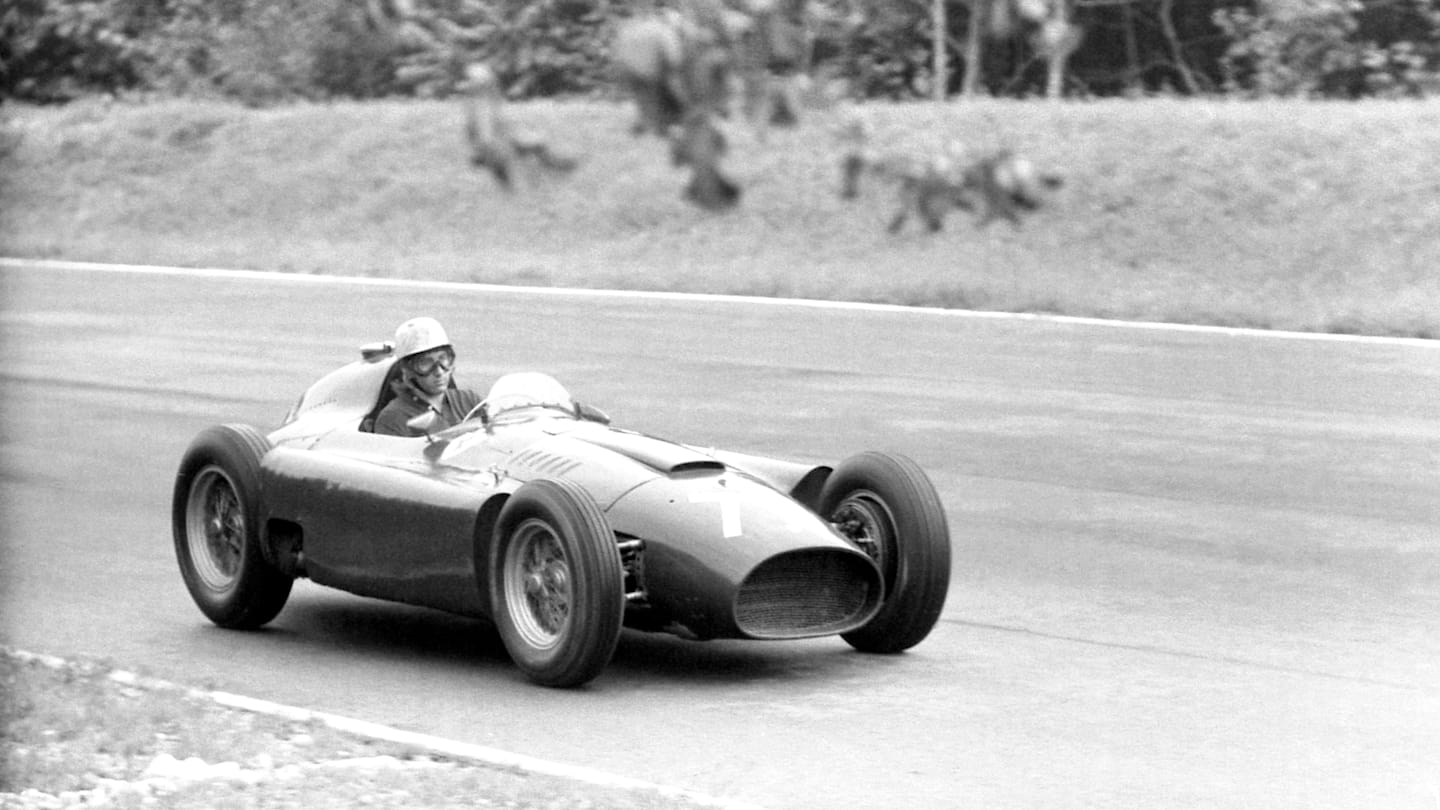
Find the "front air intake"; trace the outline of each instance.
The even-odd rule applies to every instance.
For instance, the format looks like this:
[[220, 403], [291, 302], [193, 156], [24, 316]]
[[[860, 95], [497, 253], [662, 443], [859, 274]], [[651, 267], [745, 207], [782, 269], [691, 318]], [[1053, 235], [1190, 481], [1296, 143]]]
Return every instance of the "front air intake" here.
[[766, 560], [749, 573], [738, 590], [735, 611], [737, 625], [743, 633], [754, 638], [799, 638], [847, 632], [866, 622], [878, 608], [882, 590], [877, 570], [865, 557], [844, 550], [820, 548], [784, 553]]

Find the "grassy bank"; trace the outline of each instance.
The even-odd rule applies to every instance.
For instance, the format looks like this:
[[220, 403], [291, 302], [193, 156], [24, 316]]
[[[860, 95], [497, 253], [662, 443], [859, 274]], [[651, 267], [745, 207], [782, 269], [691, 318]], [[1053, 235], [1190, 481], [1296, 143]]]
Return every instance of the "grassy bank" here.
[[957, 214], [941, 234], [886, 234], [894, 192], [873, 185], [858, 203], [839, 200], [835, 112], [813, 115], [799, 131], [772, 131], [765, 140], [737, 127], [729, 166], [746, 189], [740, 208], [717, 216], [679, 200], [684, 174], [669, 166], [661, 143], [629, 136], [630, 108], [602, 102], [535, 103], [514, 107], [514, 116], [584, 160], [571, 177], [527, 180], [510, 196], [466, 165], [458, 106], [437, 102], [356, 103], [255, 110], [206, 103], [86, 104], [54, 109], [0, 108], [0, 254], [486, 282], [774, 295], [1306, 330], [1440, 337], [1440, 103], [1256, 103], [1157, 100], [1054, 104], [996, 101], [942, 105], [869, 105], [859, 108], [883, 145], [923, 153], [953, 136], [977, 152], [1008, 144], [1067, 176], [1066, 186], [1020, 230], [999, 223], [983, 230]]

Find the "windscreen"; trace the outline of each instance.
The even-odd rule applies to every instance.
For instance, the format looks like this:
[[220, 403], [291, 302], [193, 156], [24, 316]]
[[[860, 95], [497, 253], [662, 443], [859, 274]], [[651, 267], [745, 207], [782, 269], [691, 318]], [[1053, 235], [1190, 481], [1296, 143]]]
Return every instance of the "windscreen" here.
[[575, 407], [570, 394], [556, 379], [547, 374], [536, 372], [524, 372], [504, 375], [493, 384], [485, 400], [487, 414], [493, 419], [509, 411], [539, 406], [550, 406], [574, 413]]

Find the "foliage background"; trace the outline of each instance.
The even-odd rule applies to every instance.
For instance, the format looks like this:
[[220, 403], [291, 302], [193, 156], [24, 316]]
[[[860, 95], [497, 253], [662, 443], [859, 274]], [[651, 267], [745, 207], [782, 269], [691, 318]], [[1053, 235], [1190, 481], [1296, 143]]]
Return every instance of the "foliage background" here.
[[[443, 97], [453, 92], [461, 64], [481, 58], [494, 65], [512, 98], [594, 94], [606, 88], [605, 46], [613, 23], [657, 5], [651, 0], [22, 0], [8, 0], [0, 14], [0, 98], [56, 103], [95, 93], [230, 97], [256, 106], [296, 99]], [[1422, 96], [1440, 92], [1440, 1], [1423, 0], [942, 0], [812, 0], [815, 69], [844, 80], [853, 98], [904, 98], [933, 95], [935, 22], [945, 20], [945, 90], [1022, 98], [1045, 90], [1045, 65], [1035, 26], [1015, 23], [1023, 9], [1048, 7], [1064, 13], [1083, 35], [1066, 68], [1064, 94], [1089, 97], [1154, 94], [1329, 97]], [[983, 52], [967, 64], [967, 33], [973, 21], [984, 23]], [[977, 76], [966, 78], [966, 64], [977, 65]]]

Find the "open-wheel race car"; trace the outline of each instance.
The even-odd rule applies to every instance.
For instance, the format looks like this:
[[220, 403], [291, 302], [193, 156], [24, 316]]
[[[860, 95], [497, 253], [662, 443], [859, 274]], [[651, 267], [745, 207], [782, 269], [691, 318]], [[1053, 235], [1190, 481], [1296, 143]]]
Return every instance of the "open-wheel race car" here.
[[203, 614], [223, 628], [258, 628], [278, 616], [297, 577], [364, 596], [434, 608], [491, 621], [513, 661], [533, 682], [570, 687], [590, 682], [610, 662], [623, 627], [695, 638], [794, 639], [838, 634], [860, 652], [895, 653], [916, 645], [930, 632], [941, 613], [950, 579], [950, 539], [942, 504], [926, 475], [911, 459], [887, 453], [861, 452], [832, 468], [687, 445], [612, 426], [601, 411], [576, 402], [553, 377], [531, 372], [502, 376], [462, 424], [411, 438], [370, 433], [375, 416], [391, 396], [400, 367], [388, 343], [362, 347], [362, 358], [323, 377], [305, 392], [279, 428], [267, 433], [241, 423], [208, 427], [191, 442], [178, 468], [173, 501], [174, 544], [184, 582]]

